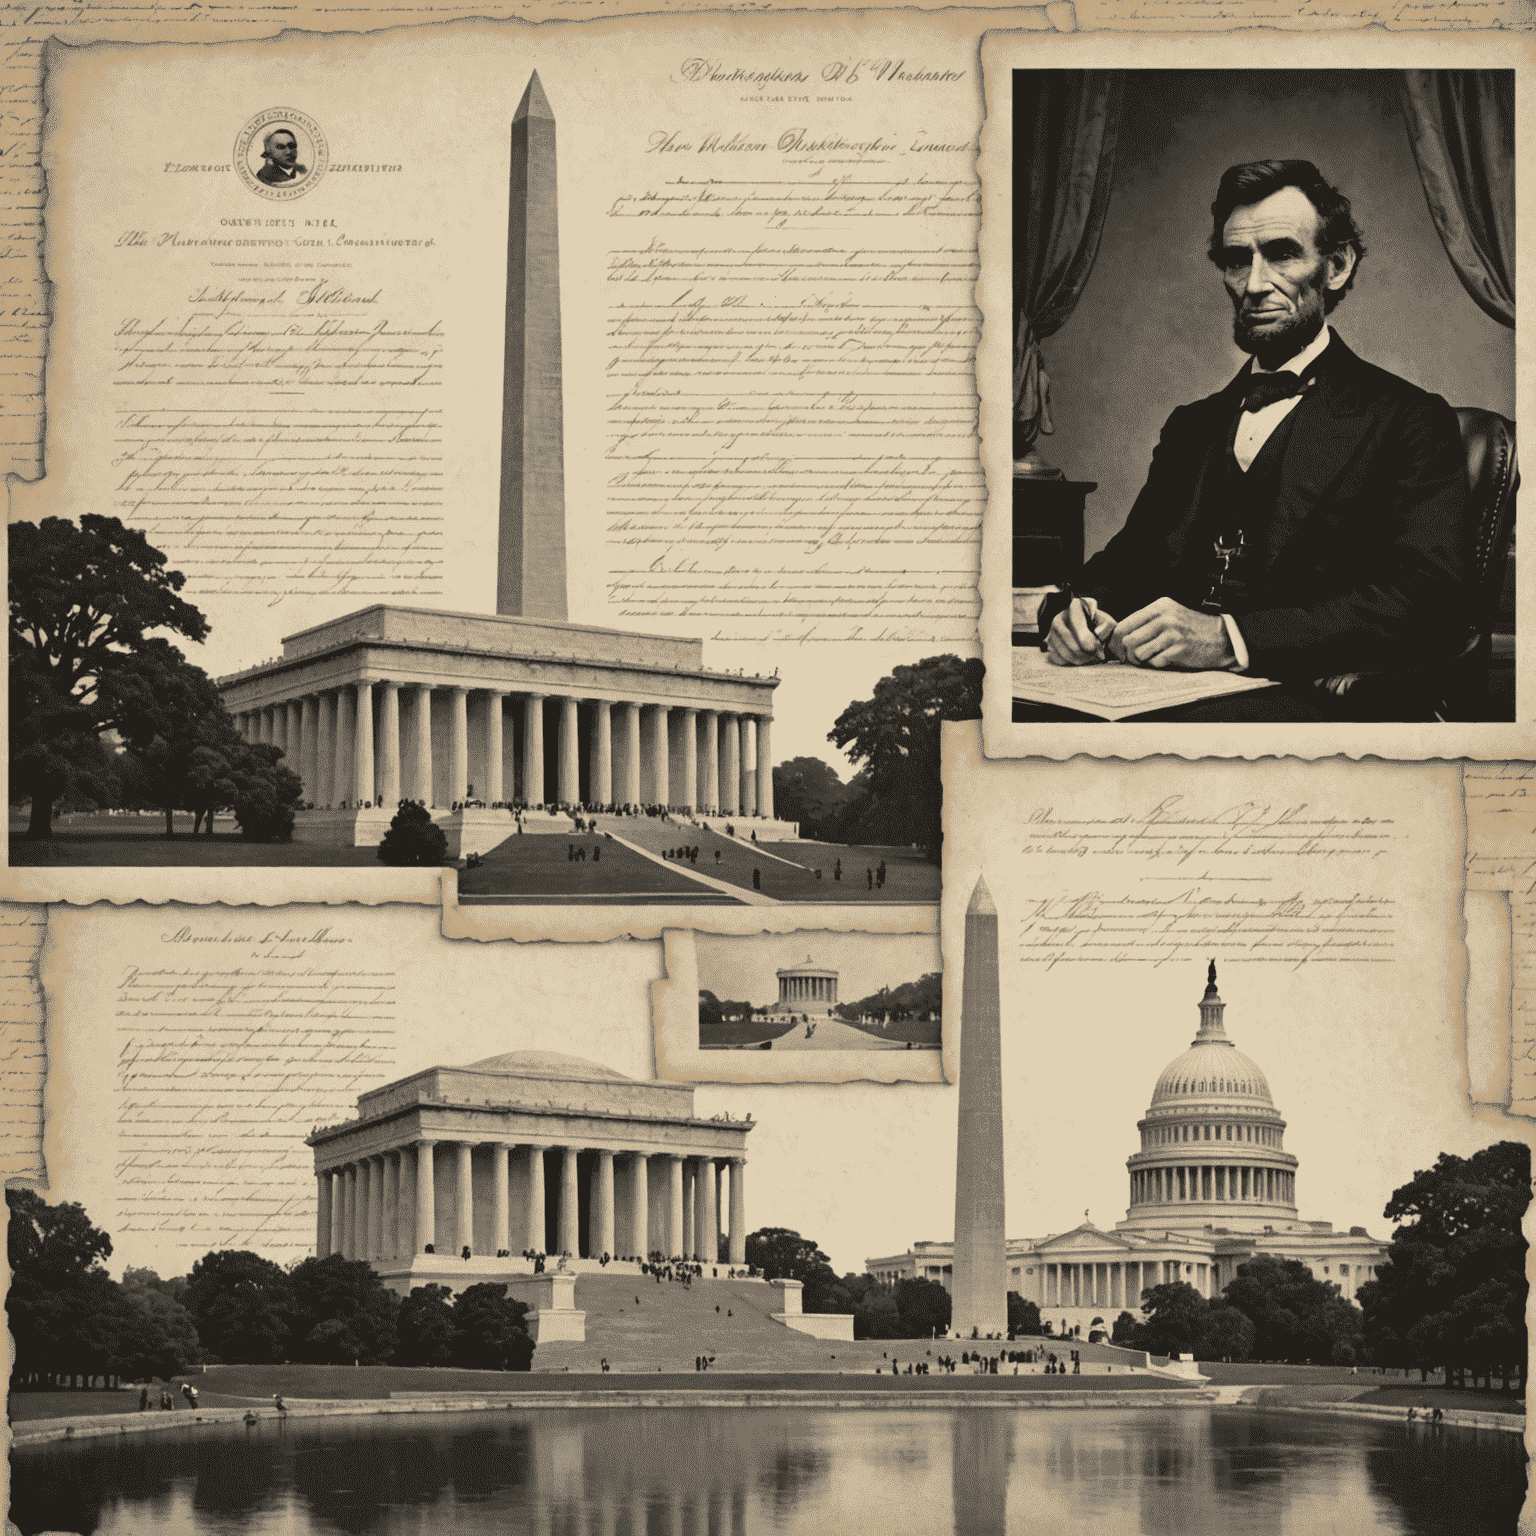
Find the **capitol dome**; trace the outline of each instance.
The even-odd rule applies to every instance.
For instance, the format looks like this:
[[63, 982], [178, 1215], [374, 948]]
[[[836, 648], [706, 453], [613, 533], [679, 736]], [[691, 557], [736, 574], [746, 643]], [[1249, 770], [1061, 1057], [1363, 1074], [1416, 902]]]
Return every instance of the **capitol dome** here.
[[1127, 1224], [1165, 1227], [1221, 1225], [1232, 1230], [1260, 1230], [1273, 1223], [1296, 1221], [1295, 1157], [1283, 1150], [1285, 1122], [1274, 1103], [1264, 1072], [1227, 1037], [1214, 960], [1199, 1007], [1200, 1024], [1194, 1041], [1159, 1074], [1146, 1115], [1138, 1124], [1142, 1148], [1129, 1159], [1130, 1201]]

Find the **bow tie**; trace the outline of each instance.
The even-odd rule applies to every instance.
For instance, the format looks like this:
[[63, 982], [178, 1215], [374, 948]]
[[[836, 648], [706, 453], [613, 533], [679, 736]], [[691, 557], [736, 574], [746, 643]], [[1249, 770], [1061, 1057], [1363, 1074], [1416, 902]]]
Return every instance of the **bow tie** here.
[[1275, 403], [1301, 394], [1305, 388], [1305, 382], [1300, 376], [1288, 371], [1270, 374], [1262, 373], [1251, 374], [1245, 384], [1243, 411], [1257, 411]]

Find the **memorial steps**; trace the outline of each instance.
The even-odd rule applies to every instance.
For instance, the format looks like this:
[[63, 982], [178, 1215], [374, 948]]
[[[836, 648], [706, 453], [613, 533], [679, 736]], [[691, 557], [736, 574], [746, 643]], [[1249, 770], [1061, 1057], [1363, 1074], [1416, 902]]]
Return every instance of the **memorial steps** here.
[[714, 1355], [716, 1371], [817, 1370], [833, 1368], [829, 1357], [852, 1346], [818, 1340], [773, 1320], [771, 1314], [783, 1305], [781, 1290], [762, 1281], [695, 1279], [691, 1285], [655, 1280], [650, 1276], [581, 1274], [576, 1281], [576, 1307], [586, 1312], [586, 1342], [553, 1342], [537, 1348], [533, 1370], [598, 1370], [604, 1357], [616, 1371], [692, 1371], [697, 1355]]

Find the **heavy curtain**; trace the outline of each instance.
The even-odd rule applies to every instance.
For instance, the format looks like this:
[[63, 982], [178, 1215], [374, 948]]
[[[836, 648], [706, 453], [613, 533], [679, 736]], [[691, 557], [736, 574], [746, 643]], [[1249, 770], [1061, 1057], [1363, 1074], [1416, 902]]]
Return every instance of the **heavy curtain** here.
[[1038, 437], [1046, 407], [1039, 343], [1054, 334], [1071, 315], [1086, 284], [1095, 259], [1108, 206], [1123, 97], [1123, 71], [1021, 71], [1015, 76], [1014, 125], [1014, 298], [1016, 338], [1013, 385], [1016, 422], [1025, 452]]
[[1400, 101], [1430, 212], [1449, 257], [1464, 288], [1484, 312], [1507, 327], [1515, 326], [1515, 151], [1513, 70], [1415, 70], [1400, 75]]

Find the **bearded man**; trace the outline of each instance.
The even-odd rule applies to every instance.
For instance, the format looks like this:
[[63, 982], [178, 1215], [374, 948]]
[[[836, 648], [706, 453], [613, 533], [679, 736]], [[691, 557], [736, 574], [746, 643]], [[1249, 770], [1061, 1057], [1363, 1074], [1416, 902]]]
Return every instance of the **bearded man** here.
[[1253, 360], [1223, 391], [1175, 410], [1165, 424], [1143, 489], [1120, 532], [1086, 564], [1072, 596], [1053, 594], [1040, 616], [1047, 659], [1061, 666], [1115, 659], [1155, 668], [1232, 670], [1288, 683], [1289, 703], [1271, 690], [1221, 702], [1228, 717], [1339, 719], [1339, 675], [1439, 664], [1453, 657], [1468, 633], [1462, 574], [1468, 561], [1466, 458], [1455, 414], [1443, 399], [1365, 361], [1350, 350], [1326, 319], [1350, 289], [1365, 251], [1347, 199], [1308, 161], [1278, 159], [1234, 166], [1222, 176], [1215, 201], [1209, 251], [1233, 307], [1233, 339]]

